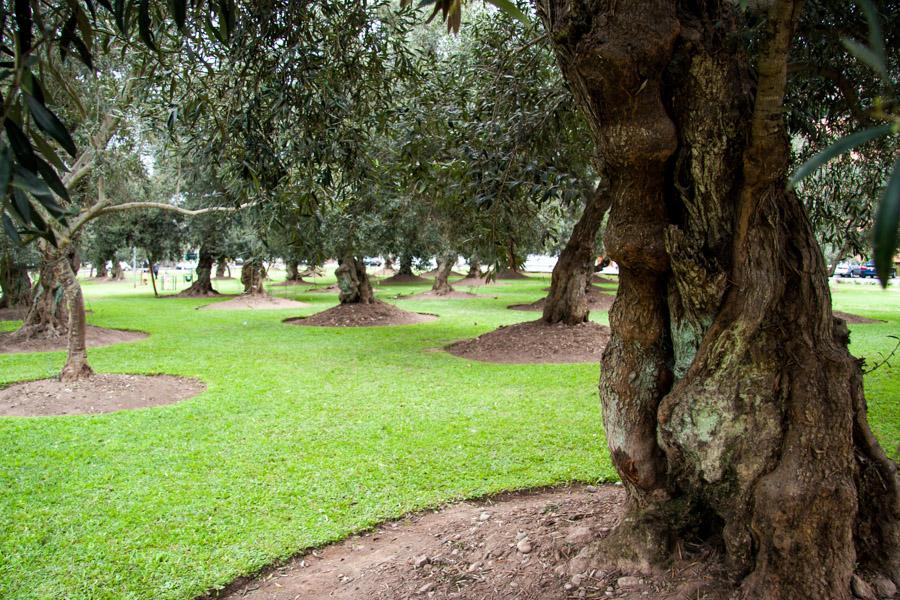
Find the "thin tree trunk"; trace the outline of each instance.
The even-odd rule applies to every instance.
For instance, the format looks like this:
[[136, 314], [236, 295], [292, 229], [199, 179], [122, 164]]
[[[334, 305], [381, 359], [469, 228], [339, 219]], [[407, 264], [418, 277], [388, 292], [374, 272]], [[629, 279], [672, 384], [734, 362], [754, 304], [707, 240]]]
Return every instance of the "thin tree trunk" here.
[[67, 355], [66, 362], [60, 374], [60, 380], [64, 382], [70, 382], [88, 378], [94, 373], [87, 361], [86, 338], [86, 317], [82, 291], [69, 260], [58, 260], [57, 268], [58, 276], [63, 289], [68, 315], [68, 324]]
[[721, 541], [728, 562], [741, 582], [735, 598], [773, 600], [803, 598], [850, 599], [850, 580], [856, 569], [900, 577], [900, 493], [895, 464], [885, 458], [867, 425], [859, 364], [847, 351], [847, 325], [833, 318], [824, 262], [800, 202], [785, 189], [789, 147], [782, 116], [788, 50], [800, 3], [780, 0], [768, 4], [754, 74], [742, 44], [732, 43], [743, 27], [733, 4], [674, 3], [661, 0], [622, 0], [604, 12], [597, 4], [563, 0], [541, 0], [538, 5], [560, 64], [597, 143], [612, 201], [604, 246], [620, 268], [618, 298], [610, 314], [612, 336], [603, 357], [600, 389], [605, 430], [612, 460], [628, 491], [628, 512], [615, 532], [596, 546], [599, 558], [645, 569], [665, 560], [673, 542], [692, 531]]
[[9, 308], [28, 307], [31, 302], [31, 282], [27, 270], [21, 265], [17, 263], [11, 254], [0, 255], [0, 291], [2, 295], [0, 299], [0, 308]]
[[339, 297], [341, 304], [370, 304], [375, 302], [374, 294], [363, 261], [349, 253], [341, 257], [339, 266], [334, 273], [340, 290]]
[[149, 273], [154, 293], [154, 296], [158, 298], [159, 296], [156, 283], [156, 278], [154, 270], [154, 263], [152, 260], [148, 260]]
[[572, 233], [553, 270], [550, 289], [544, 308], [542, 320], [550, 324], [563, 323], [569, 326], [588, 321], [589, 313], [586, 291], [590, 288], [596, 248], [596, 237], [610, 203], [610, 197], [605, 189], [597, 191], [586, 203], [581, 217], [574, 227]]
[[458, 255], [454, 253], [449, 253], [438, 257], [437, 266], [434, 283], [431, 291], [438, 295], [446, 295], [452, 292], [453, 289], [449, 282], [449, 276], [457, 259]]

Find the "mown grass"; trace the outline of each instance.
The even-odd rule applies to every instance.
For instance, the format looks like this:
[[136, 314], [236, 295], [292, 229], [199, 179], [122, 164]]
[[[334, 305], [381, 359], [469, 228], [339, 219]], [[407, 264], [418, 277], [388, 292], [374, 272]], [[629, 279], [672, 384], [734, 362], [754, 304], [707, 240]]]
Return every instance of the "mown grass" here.
[[[98, 372], [161, 373], [198, 377], [209, 386], [204, 394], [176, 405], [96, 416], [0, 419], [0, 598], [190, 598], [292, 554], [412, 510], [498, 491], [572, 481], [601, 481], [615, 478], [603, 441], [596, 387], [598, 368], [593, 365], [494, 365], [467, 361], [431, 349], [536, 315], [506, 309], [507, 305], [541, 298], [546, 277], [480, 290], [490, 297], [444, 301], [401, 301], [402, 308], [439, 314], [437, 322], [391, 328], [321, 329], [282, 324], [282, 318], [318, 312], [337, 302], [334, 294], [303, 293], [304, 288], [272, 288], [274, 293], [314, 304], [300, 311], [195, 311], [209, 300], [156, 299], [125, 284], [85, 284], [92, 324], [148, 331], [151, 337], [140, 342], [90, 350], [91, 363]], [[889, 321], [885, 324], [853, 326], [853, 351], [869, 357], [889, 351], [900, 324], [900, 293], [841, 288], [834, 294], [838, 308]], [[900, 439], [900, 370], [893, 366], [881, 368], [866, 378], [872, 422], [883, 443], [893, 450]], [[62, 353], [0, 356], [0, 384], [55, 375], [63, 361]], [[382, 288], [378, 294], [385, 299], [425, 289], [419, 286]], [[237, 291], [236, 282], [219, 282], [224, 291]]]

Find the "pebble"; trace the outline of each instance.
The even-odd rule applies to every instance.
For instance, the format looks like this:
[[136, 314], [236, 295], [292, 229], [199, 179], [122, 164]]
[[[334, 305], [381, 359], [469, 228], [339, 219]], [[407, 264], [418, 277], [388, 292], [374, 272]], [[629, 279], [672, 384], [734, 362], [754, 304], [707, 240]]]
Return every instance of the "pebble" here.
[[590, 528], [586, 526], [577, 526], [570, 530], [565, 539], [565, 543], [576, 545], [583, 545], [590, 541], [594, 536]]
[[571, 582], [572, 586], [577, 587], [579, 587], [582, 583], [584, 579], [584, 576], [580, 574], [576, 574], [571, 578]]
[[638, 577], [630, 576], [625, 576], [617, 579], [617, 586], [620, 588], [625, 588], [636, 587], [640, 585], [641, 581]]
[[585, 488], [587, 492], [592, 493], [596, 493], [600, 489], [596, 486], [593, 485], [589, 485]]
[[485, 511], [479, 515], [479, 521], [486, 521], [490, 519], [491, 518], [491, 514], [489, 512]]
[[533, 548], [531, 543], [526, 538], [519, 541], [516, 546], [517, 550], [523, 554], [527, 554], [531, 552]]
[[435, 584], [434, 582], [428, 582], [420, 587], [418, 590], [419, 595], [420, 594], [425, 594], [429, 592], [434, 588]]
[[429, 557], [425, 555], [421, 555], [415, 559], [414, 564], [416, 568], [420, 568], [430, 563]]
[[527, 537], [527, 533], [523, 532], [519, 532], [516, 537], [516, 540], [519, 541], [526, 538]]

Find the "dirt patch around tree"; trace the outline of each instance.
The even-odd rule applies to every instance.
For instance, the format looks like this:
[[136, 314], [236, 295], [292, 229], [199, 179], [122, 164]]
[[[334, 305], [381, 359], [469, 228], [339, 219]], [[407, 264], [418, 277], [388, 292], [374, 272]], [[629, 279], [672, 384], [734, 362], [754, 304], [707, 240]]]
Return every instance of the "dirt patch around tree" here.
[[618, 284], [618, 281], [614, 280], [598, 275], [593, 275], [591, 279], [592, 283], [603, 284]]
[[608, 327], [591, 322], [571, 326], [562, 324], [550, 324], [537, 320], [502, 327], [473, 339], [465, 340], [447, 346], [446, 350], [452, 354], [463, 358], [485, 362], [519, 364], [542, 363], [599, 363], [604, 349], [609, 340], [610, 331]]
[[273, 283], [267, 283], [266, 285], [270, 287], [287, 287], [299, 285], [315, 285], [315, 282], [311, 281], [307, 281], [302, 278], [291, 280], [287, 280], [279, 282]]
[[522, 273], [517, 271], [508, 270], [504, 270], [496, 273], [496, 279], [503, 280], [525, 280], [532, 278]]
[[326, 598], [341, 600], [455, 599], [460, 600], [564, 600], [582, 598], [613, 598], [621, 600], [690, 600], [719, 598], [731, 585], [715, 555], [680, 559], [668, 569], [653, 576], [627, 572], [613, 566], [593, 565], [579, 555], [591, 542], [605, 537], [620, 519], [626, 497], [621, 485], [578, 486], [501, 494], [485, 500], [462, 502], [433, 511], [410, 515], [318, 550], [307, 552], [250, 580], [239, 580], [220, 593], [206, 597], [233, 600], [316, 600]]
[[93, 414], [113, 412], [175, 403], [202, 393], [207, 388], [203, 383], [195, 379], [163, 375], [148, 376], [140, 375], [98, 374], [88, 379], [64, 384], [55, 378], [14, 384], [0, 390], [0, 416], [36, 416]]
[[[421, 277], [431, 278], [431, 279], [435, 278], [438, 270], [434, 269], [429, 271], [421, 273]], [[464, 277], [464, 275], [455, 271], [451, 271], [447, 277]]]
[[439, 294], [430, 290], [428, 291], [412, 295], [401, 296], [397, 299], [402, 300], [433, 300], [456, 299], [486, 298], [490, 296], [455, 290], [444, 294]]
[[199, 309], [206, 310], [277, 310], [308, 307], [310, 304], [293, 300], [265, 295], [257, 295], [242, 295], [229, 300], [206, 305], [199, 307]]
[[376, 285], [400, 285], [423, 284], [431, 284], [430, 281], [420, 276], [404, 274], [397, 274], [381, 281]]
[[843, 320], [849, 324], [866, 324], [883, 323], [884, 321], [869, 318], [840, 311], [833, 311], [833, 316]]
[[185, 298], [195, 298], [218, 297], [222, 296], [224, 294], [221, 294], [215, 290], [211, 290], [204, 292], [199, 292], [195, 291], [191, 288], [187, 288], [187, 289], [180, 292], [178, 294], [170, 295], [170, 297]]
[[18, 321], [23, 320], [27, 312], [27, 308], [23, 307], [16, 307], [12, 308], [0, 308], [0, 321]]
[[[67, 338], [63, 336], [51, 339], [41, 338], [26, 340], [17, 339], [14, 332], [0, 333], [0, 354], [44, 352], [66, 350], [67, 346]], [[110, 329], [88, 325], [86, 329], [86, 342], [88, 348], [101, 347], [121, 343], [136, 341], [148, 337], [147, 333], [137, 331]]]
[[[592, 288], [588, 293], [588, 306], [589, 310], [599, 312], [609, 311], [616, 297]], [[511, 305], [507, 308], [514, 310], [533, 311], [543, 311], [547, 301], [546, 297], [539, 300], [528, 304], [521, 304]]]
[[435, 320], [437, 316], [423, 313], [409, 312], [398, 308], [394, 305], [376, 300], [373, 304], [341, 304], [310, 316], [290, 319], [284, 321], [295, 325], [325, 327], [352, 327], [385, 326], [417, 324]]
[[473, 287], [492, 286], [503, 285], [505, 284], [495, 281], [487, 281], [482, 278], [464, 278], [459, 280], [450, 282], [452, 286], [459, 287]]
[[329, 285], [312, 287], [305, 290], [306, 293], [323, 293], [338, 292], [341, 290], [337, 284], [331, 284]]

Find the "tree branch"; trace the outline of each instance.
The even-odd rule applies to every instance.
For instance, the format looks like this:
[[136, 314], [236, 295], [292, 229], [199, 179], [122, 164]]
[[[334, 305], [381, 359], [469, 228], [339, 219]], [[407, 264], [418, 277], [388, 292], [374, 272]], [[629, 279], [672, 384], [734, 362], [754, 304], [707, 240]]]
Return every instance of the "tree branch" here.
[[219, 206], [200, 209], [188, 209], [178, 206], [166, 203], [148, 202], [132, 202], [107, 206], [99, 208], [91, 218], [110, 213], [141, 209], [156, 209], [174, 212], [187, 216], [195, 216], [212, 213], [230, 213], [235, 212], [252, 207], [260, 203], [260, 201], [253, 201], [234, 207], [225, 207]]

